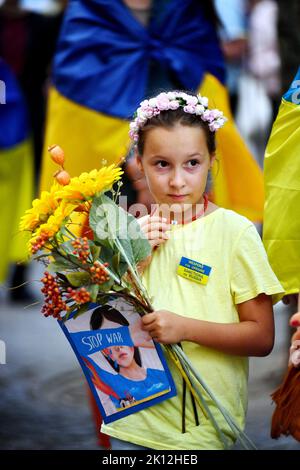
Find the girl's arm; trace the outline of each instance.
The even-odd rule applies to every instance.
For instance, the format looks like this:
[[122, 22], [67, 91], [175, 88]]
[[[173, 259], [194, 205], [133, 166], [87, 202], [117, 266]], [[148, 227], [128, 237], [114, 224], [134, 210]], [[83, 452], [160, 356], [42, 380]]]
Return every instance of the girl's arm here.
[[142, 318], [143, 322], [143, 327], [157, 342], [168, 344], [183, 341], [189, 341], [230, 354], [240, 356], [266, 356], [271, 352], [274, 342], [274, 324], [272, 303], [271, 296], [261, 294], [255, 298], [237, 305], [240, 321], [239, 323], [235, 323], [225, 324], [187, 318], [165, 310], [156, 311], [146, 315]]

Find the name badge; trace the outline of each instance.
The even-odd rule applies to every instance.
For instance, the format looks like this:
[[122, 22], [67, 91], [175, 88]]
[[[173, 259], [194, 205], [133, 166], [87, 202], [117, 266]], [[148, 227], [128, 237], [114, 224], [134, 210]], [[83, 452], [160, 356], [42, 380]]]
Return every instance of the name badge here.
[[212, 268], [197, 261], [184, 257], [182, 257], [180, 261], [179, 265], [177, 269], [177, 274], [187, 279], [195, 282], [199, 284], [206, 285], [208, 281], [210, 273]]

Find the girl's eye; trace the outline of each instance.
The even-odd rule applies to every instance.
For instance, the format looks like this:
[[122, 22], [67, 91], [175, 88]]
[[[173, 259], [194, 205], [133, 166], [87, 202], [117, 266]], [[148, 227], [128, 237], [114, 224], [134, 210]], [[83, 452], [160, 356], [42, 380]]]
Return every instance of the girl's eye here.
[[199, 161], [195, 159], [190, 160], [188, 163], [187, 161], [187, 166], [191, 168], [194, 168], [199, 165]]
[[159, 168], [166, 168], [168, 166], [168, 162], [164, 161], [157, 161], [155, 165]]

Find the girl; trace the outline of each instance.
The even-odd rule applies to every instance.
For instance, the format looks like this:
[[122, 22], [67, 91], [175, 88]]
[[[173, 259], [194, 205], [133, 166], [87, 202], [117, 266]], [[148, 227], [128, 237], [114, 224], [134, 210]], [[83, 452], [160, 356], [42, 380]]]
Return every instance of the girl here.
[[[226, 122], [220, 110], [209, 110], [207, 98], [180, 92], [170, 92], [142, 102], [131, 128], [130, 135], [137, 145], [137, 160], [140, 170], [144, 173], [150, 190], [156, 202], [152, 215], [140, 219], [140, 225], [153, 248], [151, 262], [144, 270], [143, 281], [153, 301], [155, 311], [143, 317], [143, 328], [157, 341], [163, 344], [180, 342], [185, 352], [215, 395], [240, 426], [244, 426], [247, 401], [248, 356], [266, 356], [272, 350], [274, 338], [272, 302], [279, 300], [283, 294], [282, 288], [270, 267], [258, 233], [250, 221], [230, 210], [220, 208], [208, 200], [205, 191], [209, 171], [215, 160], [215, 132]], [[128, 443], [126, 448], [130, 448], [130, 443], [152, 449], [222, 449], [222, 444], [213, 426], [187, 393], [176, 367], [169, 360], [169, 365], [177, 387], [177, 396], [110, 425], [102, 427], [103, 432]], [[224, 420], [212, 403], [208, 403], [219, 425], [233, 444], [234, 440]]]

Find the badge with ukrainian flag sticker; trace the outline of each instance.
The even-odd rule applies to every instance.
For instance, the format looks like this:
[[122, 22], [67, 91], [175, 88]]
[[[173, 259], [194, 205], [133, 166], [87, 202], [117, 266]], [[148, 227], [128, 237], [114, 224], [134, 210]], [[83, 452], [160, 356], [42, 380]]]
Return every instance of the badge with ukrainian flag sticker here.
[[194, 260], [184, 257], [182, 257], [180, 261], [179, 265], [177, 269], [177, 274], [187, 279], [195, 282], [199, 284], [206, 285], [208, 281], [210, 273], [212, 268], [210, 266], [206, 265]]

